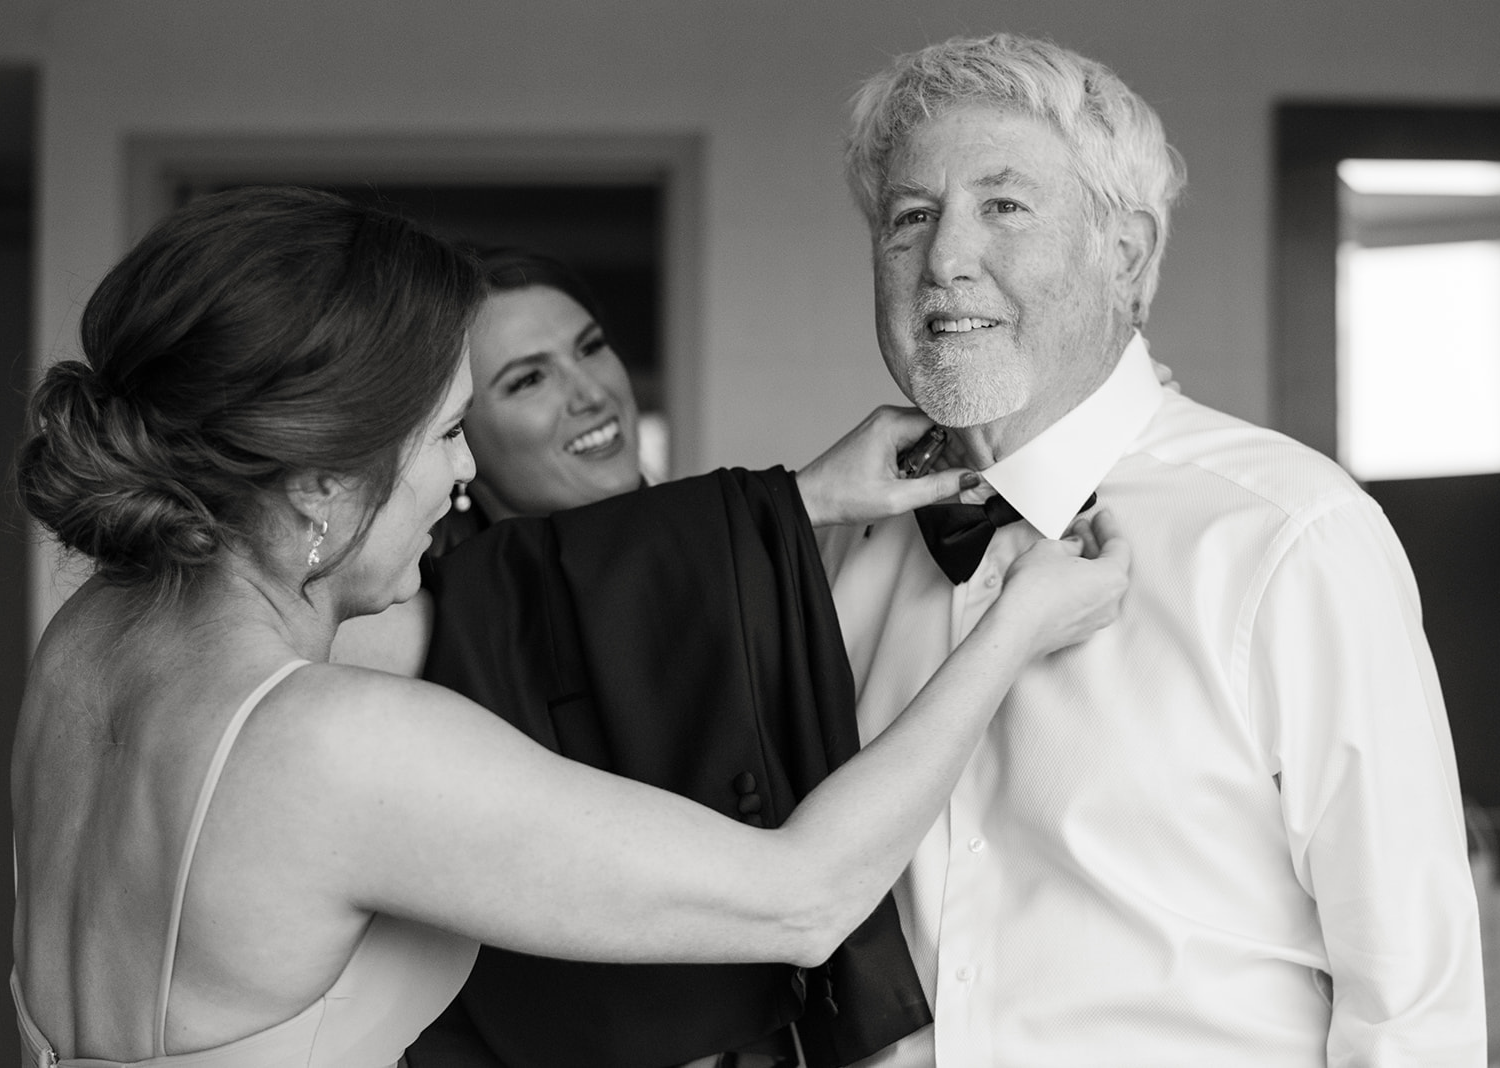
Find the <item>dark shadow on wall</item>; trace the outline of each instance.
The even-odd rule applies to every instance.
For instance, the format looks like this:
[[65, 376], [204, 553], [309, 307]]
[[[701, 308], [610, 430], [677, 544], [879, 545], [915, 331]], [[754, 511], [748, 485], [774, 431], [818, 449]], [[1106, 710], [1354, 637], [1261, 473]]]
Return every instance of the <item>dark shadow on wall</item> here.
[[[0, 494], [0, 734], [4, 740], [4, 768], [9, 769], [9, 758], [29, 650], [28, 532], [14, 488], [13, 464], [23, 425], [24, 399], [29, 385], [32, 328], [33, 192], [36, 73], [28, 68], [0, 67], [0, 468], [4, 473], [4, 490]], [[6, 920], [0, 966], [8, 977], [12, 964], [11, 924], [14, 903], [12, 879], [0, 879], [0, 913]], [[8, 1006], [0, 1015], [0, 1057], [18, 1049], [18, 1035]], [[12, 824], [8, 783], [0, 799], [0, 816], [6, 841], [10, 838]]]

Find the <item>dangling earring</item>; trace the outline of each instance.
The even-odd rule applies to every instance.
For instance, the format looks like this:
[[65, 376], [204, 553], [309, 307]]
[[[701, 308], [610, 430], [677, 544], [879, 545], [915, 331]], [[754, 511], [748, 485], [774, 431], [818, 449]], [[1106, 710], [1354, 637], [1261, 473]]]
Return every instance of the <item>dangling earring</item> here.
[[309, 534], [311, 545], [307, 558], [307, 564], [308, 568], [316, 567], [320, 562], [319, 546], [323, 543], [328, 529], [328, 523], [325, 518], [320, 525], [315, 521], [310, 521]]
[[468, 483], [461, 481], [455, 484], [454, 497], [452, 502], [454, 510], [460, 513], [465, 513], [471, 508], [472, 502], [467, 493], [467, 487]]

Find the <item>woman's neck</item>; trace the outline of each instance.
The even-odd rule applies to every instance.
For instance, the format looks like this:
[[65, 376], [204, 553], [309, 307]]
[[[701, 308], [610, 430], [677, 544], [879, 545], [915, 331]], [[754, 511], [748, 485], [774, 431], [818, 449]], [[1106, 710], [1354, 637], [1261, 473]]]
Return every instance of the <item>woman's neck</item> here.
[[300, 581], [290, 576], [271, 575], [240, 557], [232, 557], [219, 582], [201, 591], [201, 602], [195, 610], [205, 625], [221, 627], [235, 636], [259, 635], [261, 640], [282, 642], [304, 659], [326, 662], [339, 621], [331, 603], [325, 582], [316, 582], [303, 589]]

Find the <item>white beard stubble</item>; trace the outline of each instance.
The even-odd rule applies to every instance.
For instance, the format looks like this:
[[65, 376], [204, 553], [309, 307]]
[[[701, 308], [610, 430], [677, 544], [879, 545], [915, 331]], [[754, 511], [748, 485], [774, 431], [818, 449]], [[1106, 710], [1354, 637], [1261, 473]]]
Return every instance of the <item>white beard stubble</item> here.
[[909, 364], [908, 373], [913, 402], [930, 418], [942, 425], [952, 428], [965, 428], [989, 423], [1014, 413], [1025, 401], [1025, 379], [1013, 354], [997, 353], [987, 345], [963, 345], [930, 340], [919, 344]]

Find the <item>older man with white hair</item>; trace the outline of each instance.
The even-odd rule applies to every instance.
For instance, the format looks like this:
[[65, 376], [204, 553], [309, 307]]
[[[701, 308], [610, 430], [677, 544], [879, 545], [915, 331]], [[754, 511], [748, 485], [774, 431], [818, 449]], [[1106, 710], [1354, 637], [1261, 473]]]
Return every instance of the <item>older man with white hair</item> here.
[[937, 1022], [865, 1063], [879, 1066], [1321, 1068], [1326, 1065], [1482, 1066], [1486, 1057], [1478, 926], [1451, 738], [1407, 560], [1379, 508], [1332, 462], [1287, 438], [1208, 409], [1157, 384], [1143, 336], [1174, 201], [1185, 175], [1154, 111], [1104, 66], [1044, 41], [999, 35], [949, 41], [897, 59], [857, 94], [846, 168], [872, 236], [879, 347], [906, 396], [950, 430], [949, 455], [987, 480], [956, 506], [837, 531], [823, 546], [859, 692], [861, 733], [870, 738], [892, 720], [1000, 592], [1010, 561], [1041, 536], [1058, 536], [1080, 508], [1107, 504], [1136, 549], [1131, 588], [1118, 624], [1027, 669], [1003, 704], [950, 802], [896, 890], [902, 921]]

